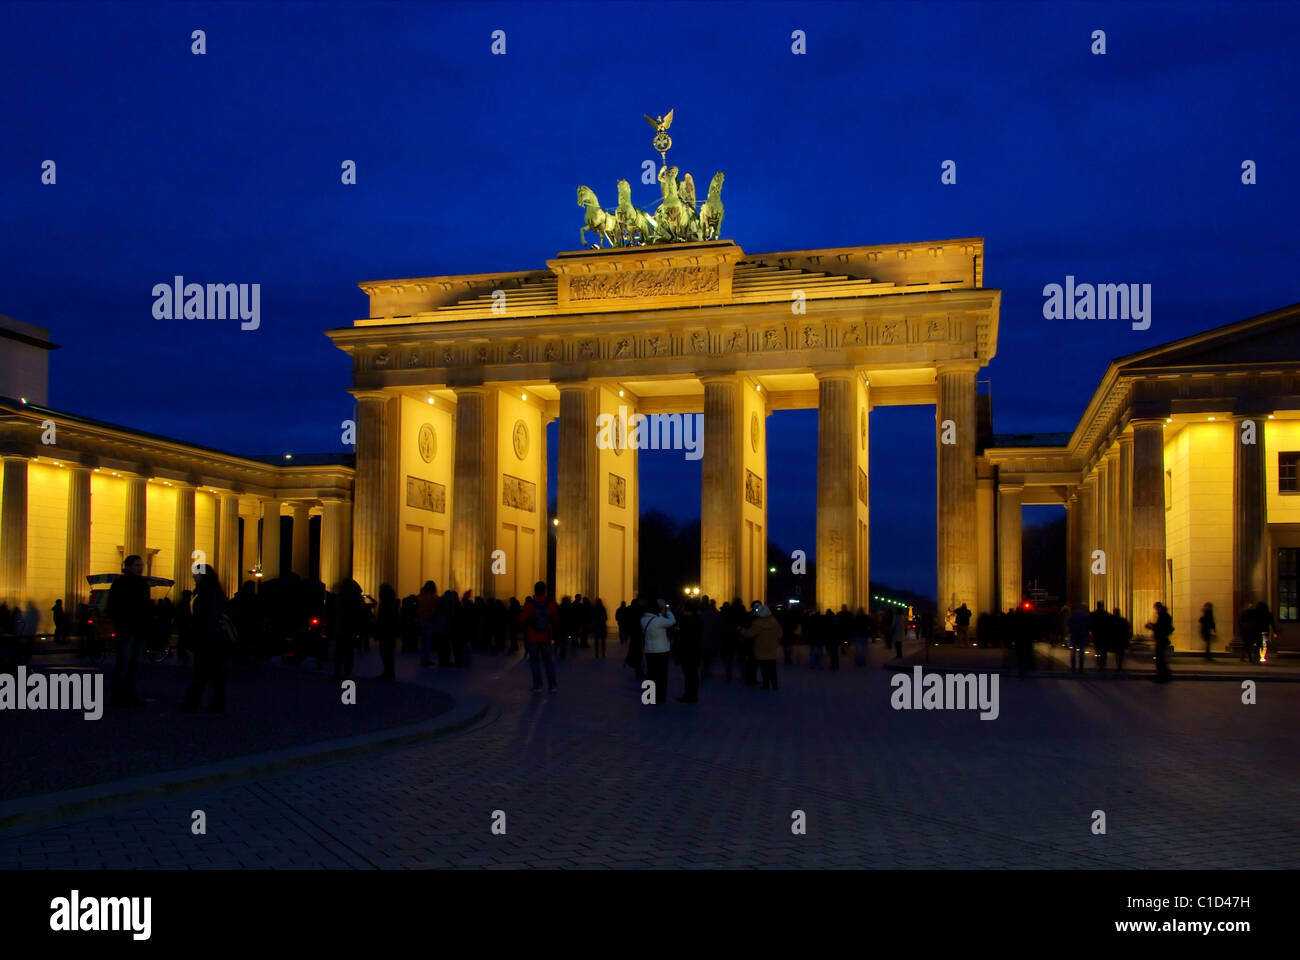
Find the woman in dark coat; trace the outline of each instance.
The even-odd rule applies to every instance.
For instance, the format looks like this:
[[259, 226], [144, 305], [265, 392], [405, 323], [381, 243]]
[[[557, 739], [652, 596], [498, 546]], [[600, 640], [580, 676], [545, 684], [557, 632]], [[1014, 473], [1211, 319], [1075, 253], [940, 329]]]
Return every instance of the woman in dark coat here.
[[193, 678], [180, 711], [189, 713], [196, 712], [200, 709], [205, 686], [212, 685], [212, 698], [208, 713], [225, 714], [225, 667], [231, 653], [228, 627], [233, 633], [233, 626], [226, 612], [227, 602], [215, 571], [211, 566], [203, 565], [196, 575], [196, 586], [192, 606], [192, 635], [195, 657]]

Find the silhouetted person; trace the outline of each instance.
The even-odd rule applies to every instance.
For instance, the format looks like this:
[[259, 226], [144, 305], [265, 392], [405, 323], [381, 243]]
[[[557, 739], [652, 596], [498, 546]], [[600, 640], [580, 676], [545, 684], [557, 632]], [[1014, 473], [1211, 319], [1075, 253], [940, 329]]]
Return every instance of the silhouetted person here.
[[533, 596], [527, 599], [521, 610], [519, 617], [525, 631], [526, 648], [532, 675], [532, 693], [542, 692], [542, 678], [539, 660], [544, 663], [550, 693], [555, 693], [557, 688], [552, 654], [553, 642], [559, 619], [559, 610], [555, 602], [548, 597], [545, 581], [538, 581], [535, 585]]
[[1212, 645], [1216, 627], [1212, 602], [1206, 602], [1203, 606], [1198, 622], [1202, 641], [1205, 646], [1205, 658], [1208, 662], [1213, 660]]
[[1274, 617], [1265, 602], [1261, 601], [1256, 604], [1255, 611], [1255, 620], [1256, 632], [1253, 650], [1253, 662], [1261, 662], [1261, 649], [1264, 653], [1263, 659], [1267, 660], [1267, 648], [1273, 636]]
[[594, 648], [594, 657], [604, 659], [607, 654], [608, 615], [605, 607], [601, 599], [597, 598], [595, 602], [591, 607], [590, 618], [591, 632]]
[[122, 575], [115, 580], [110, 588], [105, 613], [111, 620], [118, 642], [118, 653], [114, 668], [110, 702], [113, 706], [134, 706], [142, 703], [135, 690], [135, 672], [140, 646], [144, 641], [151, 624], [152, 614], [148, 584], [143, 575], [144, 564], [140, 556], [132, 555], [125, 558]]
[[[896, 657], [901, 659], [903, 655], [903, 642], [906, 630], [906, 614], [901, 611], [896, 611], [893, 616], [892, 632], [893, 636], [893, 644]], [[961, 623], [962, 609], [966, 608], [964, 603], [956, 612], [958, 619], [958, 630], [962, 632], [962, 636], [968, 636], [969, 621], [970, 617], [968, 608], [965, 615], [966, 623], [964, 629]]]
[[1111, 629], [1110, 641], [1115, 657], [1117, 672], [1124, 672], [1124, 658], [1132, 638], [1132, 624], [1117, 610], [1111, 614]]
[[1083, 604], [1079, 604], [1077, 609], [1072, 609], [1067, 606], [1062, 612], [1067, 615], [1067, 623], [1068, 641], [1070, 645], [1070, 672], [1083, 672], [1086, 658], [1088, 639], [1091, 631], [1089, 614]]
[[438, 666], [444, 668], [451, 667], [453, 663], [452, 648], [454, 640], [455, 625], [459, 608], [459, 595], [453, 590], [447, 589], [438, 600], [433, 618], [433, 638]]
[[522, 606], [516, 597], [512, 596], [509, 601], [508, 612], [509, 636], [509, 644], [508, 655], [512, 656], [520, 650], [520, 639]]
[[657, 611], [648, 611], [643, 615], [641, 623], [645, 641], [646, 672], [648, 677], [654, 684], [654, 705], [665, 704], [668, 693], [668, 665], [671, 647], [667, 632], [676, 622], [674, 615], [666, 602], [661, 599], [656, 603]]
[[1146, 628], [1152, 632], [1155, 641], [1156, 651], [1156, 682], [1167, 682], [1173, 678], [1167, 662], [1168, 658], [1169, 636], [1174, 630], [1172, 619], [1162, 603], [1156, 602], [1154, 606], [1156, 616], [1154, 621], [1146, 624]]
[[676, 659], [682, 671], [684, 683], [684, 694], [676, 700], [683, 703], [698, 703], [703, 625], [700, 615], [698, 600], [687, 600], [681, 616], [678, 620], [678, 635], [676, 647]]
[[767, 606], [755, 601], [753, 607], [753, 619], [749, 627], [742, 631], [742, 635], [752, 640], [755, 660], [761, 673], [762, 679], [760, 690], [778, 690], [778, 683], [776, 659], [783, 633], [783, 629]]
[[400, 628], [400, 609], [395, 589], [390, 584], [384, 583], [379, 588], [379, 603], [376, 615], [374, 632], [384, 669], [379, 679], [395, 680], [395, 650]]
[[954, 612], [956, 637], [958, 647], [965, 647], [969, 645], [969, 630], [972, 614], [967, 604], [963, 602]]
[[68, 631], [68, 616], [63, 607], [63, 603], [62, 599], [56, 599], [52, 609], [52, 617], [55, 628], [54, 639], [56, 643], [61, 643], [66, 638]]
[[1098, 669], [1103, 672], [1106, 667], [1110, 628], [1109, 618], [1103, 602], [1098, 601], [1094, 610], [1089, 616], [1090, 631], [1098, 659]]
[[175, 609], [174, 619], [177, 635], [177, 645], [178, 659], [183, 663], [188, 662], [193, 645], [193, 631], [192, 606], [193, 592], [186, 588], [181, 594], [180, 600]]
[[[419, 595], [415, 598], [416, 610], [416, 617], [420, 625], [420, 666], [433, 666], [434, 627], [438, 612], [438, 585], [432, 580], [425, 580]], [[447, 667], [447, 661], [443, 660], [441, 644], [439, 644], [438, 655], [438, 664]]]
[[336, 599], [335, 616], [331, 618], [330, 627], [335, 646], [334, 655], [334, 669], [335, 679], [340, 682], [351, 677], [355, 658], [355, 652], [369, 632], [369, 613], [360, 586], [354, 579], [341, 581]]
[[212, 699], [207, 712], [222, 715], [225, 711], [225, 671], [231, 652], [234, 626], [227, 613], [227, 603], [214, 568], [203, 564], [195, 575], [196, 585], [192, 606], [195, 659], [193, 677], [180, 711], [190, 713], [200, 710], [204, 688], [212, 686]]
[[644, 679], [645, 673], [643, 668], [644, 640], [644, 633], [641, 623], [644, 611], [640, 599], [634, 599], [633, 603], [628, 607], [627, 623], [628, 639], [628, 652], [624, 663], [633, 668], [638, 681]]

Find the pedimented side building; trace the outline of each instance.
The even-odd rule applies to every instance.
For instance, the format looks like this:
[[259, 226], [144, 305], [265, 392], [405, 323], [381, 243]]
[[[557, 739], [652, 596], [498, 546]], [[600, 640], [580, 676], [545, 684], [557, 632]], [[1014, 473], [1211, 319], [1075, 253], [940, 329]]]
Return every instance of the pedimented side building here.
[[996, 484], [999, 523], [997, 570], [1002, 607], [1020, 592], [1020, 505], [1050, 503], [1067, 505], [1069, 600], [1119, 609], [1139, 627], [1151, 619], [1155, 601], [1167, 603], [1175, 620], [1175, 646], [1193, 650], [1200, 643], [1197, 623], [1203, 603], [1213, 602], [1221, 642], [1234, 635], [1244, 605], [1264, 601], [1276, 617], [1281, 648], [1300, 649], [1300, 622], [1297, 615], [1297, 579], [1300, 569], [1300, 305], [1295, 305], [1113, 360], [1072, 434], [1058, 438], [1000, 437], [981, 456], [981, 477], [990, 497]]

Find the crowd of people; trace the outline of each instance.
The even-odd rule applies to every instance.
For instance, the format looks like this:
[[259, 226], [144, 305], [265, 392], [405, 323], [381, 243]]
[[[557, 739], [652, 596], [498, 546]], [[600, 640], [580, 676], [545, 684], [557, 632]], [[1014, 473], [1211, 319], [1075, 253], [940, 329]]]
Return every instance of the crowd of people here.
[[[135, 666], [143, 649], [174, 636], [180, 660], [194, 659], [193, 678], [181, 710], [197, 711], [210, 688], [210, 712], [224, 712], [227, 665], [271, 657], [332, 663], [336, 680], [351, 678], [357, 651], [376, 643], [383, 667], [381, 679], [394, 680], [396, 652], [419, 653], [421, 668], [467, 669], [473, 657], [523, 654], [530, 660], [532, 692], [557, 691], [554, 663], [589, 649], [594, 659], [606, 659], [611, 617], [601, 599], [580, 596], [552, 599], [542, 581], [523, 602], [439, 590], [432, 580], [402, 599], [390, 584], [381, 585], [377, 601], [365, 596], [355, 580], [344, 580], [329, 592], [323, 584], [290, 576], [259, 584], [248, 580], [228, 599], [212, 567], [203, 567], [175, 605], [168, 598], [152, 601], [140, 556], [130, 556], [108, 592], [104, 613], [112, 624], [118, 649], [109, 704], [127, 707], [141, 702], [135, 691]], [[980, 615], [974, 636], [970, 635], [971, 611], [964, 605], [946, 611], [941, 627], [926, 610], [911, 618], [909, 608], [816, 610], [794, 602], [771, 609], [762, 603], [689, 596], [677, 603], [641, 598], [619, 604], [612, 617], [625, 664], [652, 692], [647, 701], [662, 705], [668, 698], [670, 663], [675, 661], [682, 673], [682, 703], [698, 703], [700, 682], [719, 666], [729, 682], [737, 672], [745, 685], [778, 690], [777, 664], [795, 665], [806, 648], [808, 668], [837, 671], [850, 655], [858, 667], [866, 666], [868, 648], [879, 641], [890, 656], [901, 657], [905, 638], [932, 642], [1001, 647], [1014, 653], [1022, 675], [1032, 666], [1034, 643], [1068, 644], [1071, 670], [1082, 672], [1091, 646], [1103, 672], [1111, 656], [1118, 672], [1135, 635], [1132, 624], [1117, 611], [1063, 607], [1058, 613], [1016, 609]], [[1242, 660], [1260, 663], [1274, 634], [1272, 613], [1259, 601], [1241, 614]], [[1172, 616], [1157, 602], [1152, 620], [1144, 625], [1156, 643], [1156, 680], [1167, 681]], [[1216, 627], [1212, 603], [1204, 604], [1198, 624], [1207, 659], [1212, 659]], [[14, 633], [24, 626], [23, 612], [0, 603], [0, 634]], [[73, 629], [60, 600], [52, 610], [57, 638]], [[79, 630], [89, 636], [92, 610], [78, 610]]]

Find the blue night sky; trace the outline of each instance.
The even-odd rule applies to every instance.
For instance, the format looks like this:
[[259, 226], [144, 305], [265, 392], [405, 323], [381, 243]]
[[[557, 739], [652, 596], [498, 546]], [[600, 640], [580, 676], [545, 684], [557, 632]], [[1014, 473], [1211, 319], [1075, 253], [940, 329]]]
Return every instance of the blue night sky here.
[[[0, 312], [49, 328], [60, 349], [52, 357], [50, 406], [241, 453], [341, 451], [339, 422], [353, 415], [348, 360], [322, 333], [367, 313], [358, 280], [541, 268], [546, 258], [577, 244], [576, 185], [587, 183], [612, 207], [616, 179], [636, 180], [652, 135], [642, 116], [675, 109], [673, 160], [703, 185], [717, 168], [727, 171], [725, 235], [752, 252], [980, 236], [986, 239], [985, 285], [1004, 290], [997, 356], [987, 371], [997, 432], [1069, 431], [1111, 358], [1300, 300], [1296, 250], [1300, 8], [1276, 4], [913, 4], [183, 4], [0, 5]], [[933, 408], [877, 409], [872, 422], [872, 579], [933, 593], [935, 577]], [[816, 413], [780, 412], [770, 420], [771, 535], [788, 549], [814, 546]], [[1122, 321], [1043, 321], [1043, 287], [1070, 274], [1081, 281], [1152, 283], [1153, 323], [1142, 333]], [[151, 288], [179, 274], [198, 282], [261, 283], [262, 328], [242, 333], [237, 321], [155, 321]], [[642, 504], [687, 520], [699, 515], [699, 465], [665, 454], [642, 456]], [[1107, 55], [1090, 55], [1092, 30], [1107, 31]], [[507, 31], [507, 55], [490, 55], [492, 30]], [[207, 31], [207, 55], [189, 53], [193, 29]], [[792, 29], [807, 31], [807, 55], [791, 55]], [[1242, 160], [1257, 162], [1258, 185], [1241, 184]], [[342, 161], [357, 162], [358, 184], [340, 184]], [[41, 185], [41, 162], [57, 162], [57, 185]], [[940, 184], [940, 164], [957, 162], [957, 185]]]

